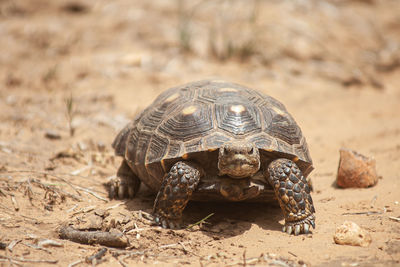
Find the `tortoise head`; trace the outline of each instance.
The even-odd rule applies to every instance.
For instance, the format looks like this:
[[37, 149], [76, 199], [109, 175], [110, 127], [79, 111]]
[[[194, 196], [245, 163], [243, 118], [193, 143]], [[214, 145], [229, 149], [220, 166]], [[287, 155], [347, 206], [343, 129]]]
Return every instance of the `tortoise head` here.
[[218, 167], [219, 171], [219, 175], [227, 175], [233, 178], [239, 178], [250, 177], [257, 173], [260, 167], [260, 156], [258, 148], [254, 144], [242, 141], [235, 140], [224, 144], [219, 150]]

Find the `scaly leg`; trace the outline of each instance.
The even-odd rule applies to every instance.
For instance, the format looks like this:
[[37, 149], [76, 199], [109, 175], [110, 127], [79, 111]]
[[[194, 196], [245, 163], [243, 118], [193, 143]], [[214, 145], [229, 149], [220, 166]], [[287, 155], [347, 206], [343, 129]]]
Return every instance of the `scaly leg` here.
[[139, 190], [140, 184], [141, 183], [140, 179], [136, 176], [128, 165], [126, 161], [127, 160], [123, 160], [119, 168], [117, 173], [117, 177], [109, 182], [109, 196], [111, 199], [116, 198], [122, 199], [125, 198], [133, 198]]
[[269, 182], [273, 188], [276, 196], [283, 211], [285, 218], [285, 225], [282, 230], [290, 234], [293, 232], [296, 235], [302, 233], [308, 234], [311, 225], [315, 229], [315, 217], [314, 215], [315, 211], [310, 193], [310, 188], [305, 177], [303, 176], [301, 171], [293, 161], [281, 158], [273, 161], [269, 164], [266, 175]]
[[161, 187], [156, 198], [154, 205], [153, 212], [155, 216], [155, 222], [165, 228], [181, 228], [181, 221], [182, 213], [193, 192], [200, 181], [201, 172], [195, 164], [188, 162], [181, 161], [174, 164], [170, 170], [170, 172], [165, 176]]

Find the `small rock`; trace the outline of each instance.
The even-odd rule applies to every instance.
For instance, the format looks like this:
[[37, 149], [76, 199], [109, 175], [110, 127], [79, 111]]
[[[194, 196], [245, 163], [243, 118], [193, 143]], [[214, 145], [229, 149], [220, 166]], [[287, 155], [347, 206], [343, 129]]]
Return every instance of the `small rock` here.
[[367, 231], [362, 229], [358, 225], [353, 222], [349, 221], [345, 221], [342, 225], [336, 228], [335, 234], [333, 238], [336, 244], [357, 246], [366, 247], [370, 244], [372, 240], [370, 235]]
[[373, 186], [377, 183], [378, 179], [376, 168], [376, 164], [375, 160], [364, 156], [354, 151], [346, 149], [340, 149], [340, 160], [338, 169], [337, 180], [337, 186], [344, 188], [348, 188], [352, 187], [363, 188]]
[[47, 130], [45, 133], [45, 137], [52, 140], [56, 140], [61, 139], [61, 135], [55, 131], [53, 130]]

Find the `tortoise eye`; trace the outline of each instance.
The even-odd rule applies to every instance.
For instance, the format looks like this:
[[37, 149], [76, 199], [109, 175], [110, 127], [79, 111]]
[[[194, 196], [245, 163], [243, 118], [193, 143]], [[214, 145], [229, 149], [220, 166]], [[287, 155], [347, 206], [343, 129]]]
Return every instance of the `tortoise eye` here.
[[253, 154], [254, 152], [253, 146], [252, 148], [251, 146], [249, 153], [249, 154]]

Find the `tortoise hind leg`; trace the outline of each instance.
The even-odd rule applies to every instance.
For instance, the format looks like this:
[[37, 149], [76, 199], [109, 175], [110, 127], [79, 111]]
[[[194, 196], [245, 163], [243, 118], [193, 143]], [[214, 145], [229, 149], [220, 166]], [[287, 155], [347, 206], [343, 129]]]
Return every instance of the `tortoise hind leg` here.
[[119, 168], [117, 173], [117, 177], [113, 179], [109, 182], [109, 197], [112, 199], [117, 198], [121, 199], [126, 198], [133, 198], [139, 190], [140, 184], [141, 182], [139, 178], [134, 174], [132, 170], [127, 163], [126, 160], [123, 160]]
[[201, 172], [199, 168], [194, 164], [190, 162], [179, 161], [173, 165], [168, 174], [165, 176], [155, 201], [153, 211], [155, 222], [165, 228], [171, 228], [173, 229], [181, 227], [181, 221], [182, 213], [193, 192], [196, 188], [200, 180]]
[[294, 162], [290, 160], [281, 158], [273, 161], [269, 165], [267, 171], [268, 181], [274, 189], [276, 197], [278, 198], [280, 206], [283, 211], [285, 218], [285, 225], [282, 230], [289, 234], [293, 233], [296, 235], [302, 233], [308, 234], [311, 225], [315, 229], [315, 217], [314, 215], [315, 211], [310, 193], [310, 188], [305, 177], [302, 174], [300, 170]]

